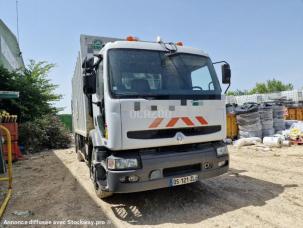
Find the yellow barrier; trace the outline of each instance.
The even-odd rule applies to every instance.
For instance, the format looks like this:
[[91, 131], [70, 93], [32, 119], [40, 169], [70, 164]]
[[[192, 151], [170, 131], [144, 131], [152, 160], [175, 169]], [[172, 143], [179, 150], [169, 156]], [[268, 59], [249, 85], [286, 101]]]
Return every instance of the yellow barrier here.
[[288, 116], [286, 116], [287, 121], [288, 120], [296, 120], [297, 118], [296, 112], [297, 114], [296, 109], [297, 108], [287, 108], [288, 114]]
[[289, 108], [288, 109], [288, 116], [286, 116], [286, 119], [289, 120], [303, 120], [303, 108], [301, 107], [291, 107]]
[[226, 123], [227, 125], [226, 130], [227, 138], [229, 138], [233, 139], [237, 137], [238, 133], [238, 127], [236, 119], [236, 115], [234, 114], [227, 113], [226, 116]]
[[301, 120], [302, 122], [303, 118], [303, 108], [301, 107], [297, 109], [297, 120]]
[[8, 152], [8, 156], [7, 154], [8, 162], [8, 170], [7, 172], [8, 176], [6, 177], [0, 178], [0, 181], [8, 181], [8, 190], [5, 198], [0, 208], [0, 219], [1, 219], [7, 206], [10, 199], [12, 195], [12, 160], [11, 141], [11, 137], [10, 133], [8, 129], [0, 125], [0, 129], [4, 129], [2, 130], [6, 133]]

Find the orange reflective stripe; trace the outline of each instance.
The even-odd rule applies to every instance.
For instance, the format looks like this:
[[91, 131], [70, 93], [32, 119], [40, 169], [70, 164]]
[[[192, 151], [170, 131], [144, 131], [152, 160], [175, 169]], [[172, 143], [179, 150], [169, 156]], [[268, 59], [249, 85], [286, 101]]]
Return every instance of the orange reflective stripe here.
[[206, 125], [209, 123], [201, 116], [197, 116], [196, 118], [200, 123], [202, 125]]
[[193, 126], [195, 124], [189, 119], [191, 118], [185, 117], [181, 117], [181, 118], [185, 124], [189, 126]]
[[[188, 126], [193, 126], [195, 125], [193, 121], [188, 117], [174, 117], [170, 119], [166, 126], [167, 127], [174, 127], [175, 125], [178, 121], [181, 118], [184, 123]], [[156, 128], [160, 125], [164, 118], [157, 117], [150, 125], [149, 128]], [[209, 123], [201, 116], [197, 116], [195, 117], [201, 125], [206, 125]]]
[[163, 119], [164, 118], [157, 118], [150, 124], [149, 128], [155, 128], [159, 126]]
[[176, 124], [179, 119], [179, 117], [174, 117], [176, 118], [172, 118], [168, 123], [166, 126], [167, 127], [172, 127]]

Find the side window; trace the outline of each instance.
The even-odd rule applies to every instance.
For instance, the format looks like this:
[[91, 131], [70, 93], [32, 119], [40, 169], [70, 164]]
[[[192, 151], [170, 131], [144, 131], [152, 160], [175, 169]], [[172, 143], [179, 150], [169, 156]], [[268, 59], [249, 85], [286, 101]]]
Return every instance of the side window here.
[[207, 91], [208, 90], [214, 90], [213, 80], [212, 79], [211, 75], [207, 66], [205, 66], [203, 67], [191, 72], [192, 86], [192, 87], [196, 87], [195, 86]]
[[97, 72], [96, 83], [97, 90], [96, 91], [97, 94], [101, 99], [104, 95], [104, 87], [103, 70], [103, 60], [99, 65]]

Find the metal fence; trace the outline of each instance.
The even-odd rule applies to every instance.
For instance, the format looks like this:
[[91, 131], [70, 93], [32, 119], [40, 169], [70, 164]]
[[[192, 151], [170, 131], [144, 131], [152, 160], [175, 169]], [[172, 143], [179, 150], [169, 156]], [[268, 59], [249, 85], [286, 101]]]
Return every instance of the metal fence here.
[[242, 96], [226, 96], [226, 104], [234, 104], [243, 105], [244, 103], [251, 102], [257, 103], [268, 102], [279, 99], [283, 99], [296, 103], [303, 102], [303, 91], [301, 90], [294, 90], [290, 91], [286, 91], [274, 93], [264, 94], [240, 95]]

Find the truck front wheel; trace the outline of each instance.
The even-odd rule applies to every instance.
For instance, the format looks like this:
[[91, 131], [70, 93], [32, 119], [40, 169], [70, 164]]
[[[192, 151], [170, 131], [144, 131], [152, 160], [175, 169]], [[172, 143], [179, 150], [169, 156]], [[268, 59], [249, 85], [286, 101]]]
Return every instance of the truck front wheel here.
[[112, 192], [108, 192], [104, 191], [99, 188], [97, 189], [95, 189], [96, 195], [101, 199], [107, 198], [113, 195], [113, 193]]
[[[90, 169], [90, 175], [94, 185], [95, 191], [97, 196], [101, 199], [107, 198], [113, 195], [113, 193], [111, 192], [105, 191], [104, 188], [106, 187], [107, 183], [106, 174], [106, 170], [100, 165], [102, 164], [98, 164], [94, 163], [97, 162], [93, 160], [95, 156], [93, 155], [91, 156]], [[102, 183], [102, 185], [98, 184], [101, 183]], [[93, 153], [95, 152], [94, 150]], [[104, 187], [103, 185], [104, 183]]]
[[[101, 199], [107, 198], [113, 195], [113, 193], [111, 192], [106, 191], [102, 189], [102, 186], [101, 186], [97, 183], [98, 179], [98, 170], [96, 169], [94, 169], [94, 173], [90, 174], [93, 175], [93, 182], [95, 190], [97, 196]], [[101, 181], [103, 182], [107, 182], [106, 178], [105, 180]]]

